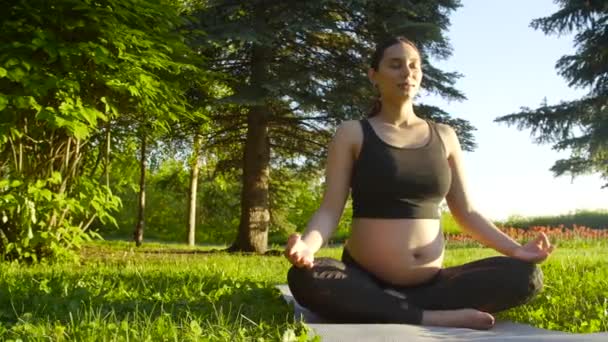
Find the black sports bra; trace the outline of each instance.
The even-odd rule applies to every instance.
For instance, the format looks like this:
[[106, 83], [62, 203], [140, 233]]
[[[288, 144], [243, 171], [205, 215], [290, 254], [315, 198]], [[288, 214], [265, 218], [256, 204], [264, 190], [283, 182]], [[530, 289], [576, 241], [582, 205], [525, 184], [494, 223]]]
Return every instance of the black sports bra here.
[[449, 190], [451, 182], [451, 173], [443, 143], [434, 123], [427, 121], [430, 131], [430, 138], [425, 145], [417, 148], [401, 148], [390, 145], [383, 141], [376, 133], [368, 120], [364, 118], [361, 122], [364, 138], [359, 156], [354, 164], [352, 172], [351, 183], [353, 206], [353, 217], [382, 218], [440, 218], [438, 206]]

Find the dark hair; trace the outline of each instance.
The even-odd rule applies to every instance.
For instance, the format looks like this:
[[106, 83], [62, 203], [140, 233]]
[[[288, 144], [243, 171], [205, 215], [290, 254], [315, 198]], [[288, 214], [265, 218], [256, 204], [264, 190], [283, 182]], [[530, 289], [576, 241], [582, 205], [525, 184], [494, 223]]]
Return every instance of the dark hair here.
[[[387, 39], [376, 45], [375, 50], [371, 57], [370, 65], [376, 72], [379, 68], [380, 61], [382, 60], [384, 53], [387, 48], [391, 46], [399, 43], [403, 43], [407, 44], [411, 46], [420, 54], [420, 52], [416, 45], [410, 40], [402, 36], [395, 36]], [[376, 98], [372, 107], [369, 113], [368, 112], [368, 117], [372, 117], [376, 115], [380, 112], [381, 108], [381, 102], [379, 98]]]

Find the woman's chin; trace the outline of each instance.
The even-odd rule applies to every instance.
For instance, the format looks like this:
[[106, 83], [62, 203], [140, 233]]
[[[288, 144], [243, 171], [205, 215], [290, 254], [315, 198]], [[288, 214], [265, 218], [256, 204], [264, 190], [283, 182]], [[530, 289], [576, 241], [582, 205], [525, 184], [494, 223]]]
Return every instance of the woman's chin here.
[[416, 92], [410, 91], [405, 91], [399, 94], [398, 93], [398, 98], [404, 100], [410, 100], [414, 98], [416, 94]]

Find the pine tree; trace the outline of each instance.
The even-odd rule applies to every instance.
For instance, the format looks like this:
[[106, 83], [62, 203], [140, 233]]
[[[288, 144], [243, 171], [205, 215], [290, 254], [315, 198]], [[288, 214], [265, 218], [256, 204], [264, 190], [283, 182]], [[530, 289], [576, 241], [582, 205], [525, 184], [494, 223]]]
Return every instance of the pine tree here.
[[[243, 155], [243, 184], [241, 200], [241, 217], [238, 237], [231, 250], [263, 252], [266, 248], [269, 220], [269, 182], [271, 165], [278, 160], [301, 157], [318, 166], [323, 159], [331, 133], [337, 124], [347, 119], [361, 118], [366, 114], [374, 96], [366, 74], [374, 44], [388, 36], [403, 35], [414, 41], [422, 52], [425, 61], [423, 87], [428, 91], [456, 100], [464, 99], [464, 95], [452, 87], [459, 74], [442, 71], [432, 65], [430, 57], [444, 58], [450, 55], [451, 49], [444, 34], [449, 24], [448, 14], [460, 5], [458, 0], [426, 1], [366, 1], [362, 0], [284, 1], [255, 0], [251, 1], [216, 0], [196, 14], [207, 40], [200, 42], [202, 51], [214, 53], [215, 67], [232, 75], [232, 95], [223, 99], [227, 103], [240, 105], [243, 110], [231, 112], [227, 117], [228, 124], [244, 130], [232, 136], [245, 141]], [[465, 148], [470, 149], [474, 146], [470, 132], [473, 128], [464, 120], [454, 119], [438, 108], [420, 105], [417, 110], [423, 116], [453, 125], [461, 134]]]
[[[536, 109], [522, 108], [520, 112], [500, 117], [494, 121], [517, 125], [518, 129], [531, 129], [537, 143], [551, 143], [554, 150], [571, 150], [569, 158], [557, 160], [551, 169], [556, 177], [567, 173], [574, 177], [582, 174], [599, 173], [603, 179], [608, 180], [608, 3], [604, 0], [560, 0], [561, 9], [549, 16], [533, 20], [531, 26], [536, 29], [540, 29], [546, 34], [564, 34], [576, 32], [574, 40], [576, 50], [575, 54], [562, 56], [556, 64], [559, 74], [565, 78], [571, 87], [583, 87], [591, 89], [583, 98], [554, 105], [543, 104]], [[603, 187], [608, 187], [608, 182]]]

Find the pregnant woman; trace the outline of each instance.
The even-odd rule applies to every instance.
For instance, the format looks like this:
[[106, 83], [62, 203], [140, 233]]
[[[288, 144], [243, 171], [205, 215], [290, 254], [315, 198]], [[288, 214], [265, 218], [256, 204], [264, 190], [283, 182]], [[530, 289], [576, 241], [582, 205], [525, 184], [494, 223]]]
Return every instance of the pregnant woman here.
[[[494, 324], [493, 313], [527, 303], [542, 287], [542, 274], [537, 264], [547, 258], [554, 248], [542, 232], [533, 240], [522, 246], [499, 230], [475, 208], [467, 192], [460, 144], [455, 131], [449, 126], [421, 118], [414, 111], [412, 101], [419, 89], [423, 75], [420, 54], [416, 46], [406, 38], [394, 37], [379, 45], [372, 57], [368, 77], [381, 96], [368, 118], [343, 122], [337, 129], [330, 145], [326, 167], [326, 186], [321, 205], [310, 220], [304, 233], [290, 236], [284, 253], [293, 265], [288, 273], [288, 285], [298, 303], [316, 313], [335, 322], [364, 323], [401, 323], [490, 329]], [[453, 267], [443, 267], [444, 243], [438, 206], [444, 197], [452, 214], [462, 228], [480, 242], [504, 255], [479, 260]], [[314, 258], [315, 254], [334, 232], [350, 191], [353, 203], [353, 220], [350, 237], [344, 247], [341, 261], [330, 258]]]

